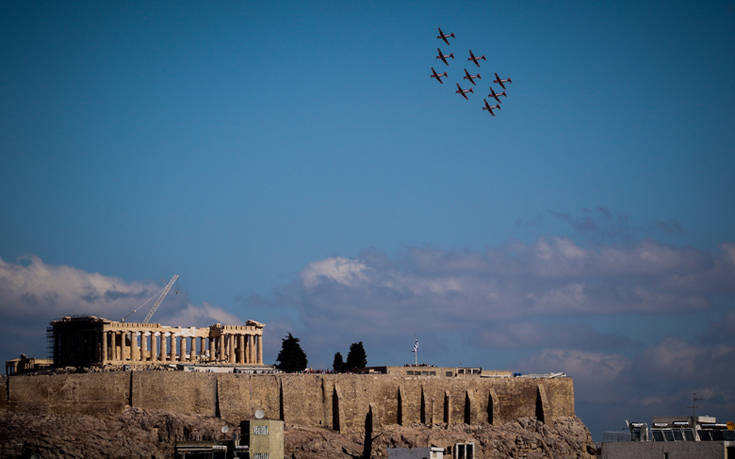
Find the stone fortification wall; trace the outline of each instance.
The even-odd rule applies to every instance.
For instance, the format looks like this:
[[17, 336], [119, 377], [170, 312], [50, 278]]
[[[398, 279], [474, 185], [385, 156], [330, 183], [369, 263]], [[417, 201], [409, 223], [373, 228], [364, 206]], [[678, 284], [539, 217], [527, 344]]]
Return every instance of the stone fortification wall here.
[[8, 409], [15, 411], [36, 414], [54, 414], [61, 413], [92, 414], [108, 412], [121, 412], [130, 402], [130, 373], [113, 373], [21, 376], [11, 376], [7, 378]]
[[282, 419], [287, 423], [329, 428], [340, 431], [361, 431], [370, 422], [373, 427], [392, 424], [500, 424], [521, 417], [534, 417], [547, 421], [557, 417], [574, 415], [573, 384], [571, 378], [486, 378], [464, 377], [453, 378], [380, 375], [302, 375], [290, 374], [266, 375], [214, 374], [134, 371], [129, 372], [37, 376], [14, 376], [3, 379], [3, 393], [0, 397], [0, 410], [36, 413], [85, 413], [121, 412], [126, 406], [165, 410], [174, 413], [219, 416], [233, 423], [252, 417], [257, 409], [264, 410], [267, 418]]
[[8, 380], [7, 376], [0, 376], [0, 413], [7, 411], [7, 397], [8, 391], [7, 380]]

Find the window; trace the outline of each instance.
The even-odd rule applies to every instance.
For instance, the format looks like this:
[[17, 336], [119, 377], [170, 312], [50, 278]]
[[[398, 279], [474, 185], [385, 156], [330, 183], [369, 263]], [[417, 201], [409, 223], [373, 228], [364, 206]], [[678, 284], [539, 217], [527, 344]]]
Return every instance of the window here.
[[448, 377], [449, 377], [453, 376], [453, 372], [451, 371], [446, 371], [445, 375]]
[[684, 440], [682, 431], [680, 430], [674, 430], [673, 433], [675, 440], [682, 441]]
[[654, 441], [664, 441], [664, 438], [662, 432], [659, 430], [653, 430], [652, 432]]
[[408, 370], [407, 373], [407, 375], [414, 375], [414, 371], [410, 370]]
[[430, 374], [432, 376], [436, 376], [436, 371], [431, 371]]
[[458, 443], [455, 445], [454, 458], [457, 459], [475, 459], [474, 452], [474, 443], [470, 442], [471, 443]]
[[674, 436], [672, 431], [670, 430], [664, 430], [664, 436], [667, 442], [668, 441], [674, 441]]
[[686, 429], [688, 430], [684, 430], [684, 435], [686, 440], [689, 441], [695, 441], [693, 431], [690, 429]]

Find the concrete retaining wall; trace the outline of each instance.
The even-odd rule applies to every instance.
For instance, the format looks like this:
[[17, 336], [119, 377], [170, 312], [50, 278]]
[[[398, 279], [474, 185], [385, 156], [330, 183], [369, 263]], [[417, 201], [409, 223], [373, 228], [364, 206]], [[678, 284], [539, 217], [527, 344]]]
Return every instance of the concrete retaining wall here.
[[[547, 421], [555, 417], [574, 415], [573, 381], [569, 378], [550, 379], [398, 376], [390, 375], [303, 375], [289, 374], [267, 375], [216, 374], [136, 371], [132, 372], [37, 376], [12, 376], [1, 381], [0, 408], [33, 413], [69, 413], [90, 414], [121, 411], [126, 405], [179, 413], [221, 417], [233, 423], [252, 417], [257, 409], [265, 410], [266, 418], [281, 419], [288, 423], [333, 428], [343, 431], [359, 431], [363, 429], [368, 411], [372, 409], [374, 425], [426, 423], [441, 423], [500, 424], [518, 417], [536, 417]], [[9, 400], [3, 401], [6, 393], [10, 395]]]

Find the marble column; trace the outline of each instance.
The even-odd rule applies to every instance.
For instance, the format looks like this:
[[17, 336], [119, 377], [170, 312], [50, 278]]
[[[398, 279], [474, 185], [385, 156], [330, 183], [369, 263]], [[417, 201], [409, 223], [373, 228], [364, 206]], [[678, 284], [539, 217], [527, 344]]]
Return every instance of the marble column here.
[[141, 356], [140, 360], [144, 362], [148, 360], [148, 337], [146, 333], [147, 332], [141, 332]]
[[225, 359], [225, 337], [223, 333], [219, 338], [219, 349], [218, 360], [220, 361], [224, 361]]
[[263, 365], [263, 358], [262, 354], [263, 350], [262, 341], [263, 335], [261, 334], [257, 336], [258, 344], [258, 359], [257, 364]]
[[160, 337], [161, 346], [160, 347], [160, 353], [161, 361], [166, 361], [168, 357], [167, 344], [167, 334], [163, 332], [161, 332]]
[[140, 361], [140, 349], [138, 345], [138, 338], [139, 332], [134, 330], [131, 334], [131, 360], [136, 362]]
[[244, 336], [243, 334], [239, 334], [237, 335], [238, 339], [238, 363], [243, 364], [247, 362], [245, 362], [244, 347], [245, 344], [244, 340]]
[[188, 338], [186, 337], [181, 337], [180, 342], [180, 350], [179, 361], [183, 362], [187, 361], [187, 342]]
[[176, 355], [178, 337], [173, 333], [171, 333], [171, 338], [170, 357], [170, 361], [173, 361], [172, 362], [177, 360], [177, 353]]
[[156, 332], [151, 332], [151, 361], [159, 361], [160, 359], [159, 351], [160, 341], [160, 333]]
[[215, 353], [215, 340], [213, 337], [209, 337], [209, 355], [208, 360], [213, 362], [216, 358]]
[[102, 364], [105, 364], [108, 358], [107, 353], [107, 332], [103, 332], [102, 335]]
[[229, 348], [229, 363], [235, 363], [235, 335], [233, 334], [229, 334], [228, 336]]

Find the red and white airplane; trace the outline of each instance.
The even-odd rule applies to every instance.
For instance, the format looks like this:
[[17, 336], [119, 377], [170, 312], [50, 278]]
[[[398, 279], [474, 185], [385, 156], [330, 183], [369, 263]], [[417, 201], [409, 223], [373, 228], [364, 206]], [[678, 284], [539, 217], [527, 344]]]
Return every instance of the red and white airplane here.
[[471, 88], [470, 88], [466, 90], [462, 89], [458, 82], [456, 85], [458, 89], [459, 90], [455, 91], [457, 93], [461, 95], [467, 100], [468, 100], [466, 93], [473, 93], [473, 89]]
[[448, 34], [444, 34], [441, 29], [442, 28], [438, 28], [439, 35], [435, 38], [441, 39], [448, 45], [450, 45], [448, 38], [455, 38], [455, 34], [453, 33]]
[[475, 75], [472, 75], [468, 73], [467, 69], [464, 69], [465, 75], [463, 78], [469, 80], [473, 85], [477, 85], [476, 84], [474, 80], [475, 78], [480, 79], [481, 79], [481, 75], [479, 73]]
[[496, 72], [495, 75], [496, 79], [492, 81], [498, 84], [504, 89], [506, 89], [505, 85], [502, 83], [509, 82], [507, 83], [512, 83], [512, 82], [511, 78], [505, 79], [500, 79], [500, 78]]
[[436, 57], [436, 58], [441, 60], [447, 65], [449, 65], [446, 59], [449, 58], [455, 59], [454, 58], [453, 52], [448, 55], [443, 54], [439, 48], [437, 48], [438, 54]]
[[485, 106], [481, 109], [484, 110], [488, 110], [490, 114], [494, 117], [495, 115], [493, 111], [493, 109], [501, 110], [501, 106], [498, 104], [491, 106], [489, 105], [486, 99], [483, 99], [484, 103]]
[[497, 94], [491, 86], [490, 89], [491, 93], [487, 96], [492, 97], [499, 103], [501, 103], [501, 101], [499, 98], [499, 96], [503, 96], [507, 97], [507, 95], [505, 91], [502, 92], [498, 94], [498, 92]]
[[469, 52], [470, 56], [467, 60], [474, 62], [477, 67], [479, 67], [480, 66], [478, 61], [481, 60], [486, 60], [486, 57], [483, 55], [479, 57], [476, 57], [470, 49]]
[[443, 77], [448, 77], [447, 71], [441, 74], [437, 73], [433, 67], [431, 67], [432, 73], [433, 74], [429, 76], [432, 78], [435, 78], [439, 83], [443, 84], [443, 81], [440, 79]]

